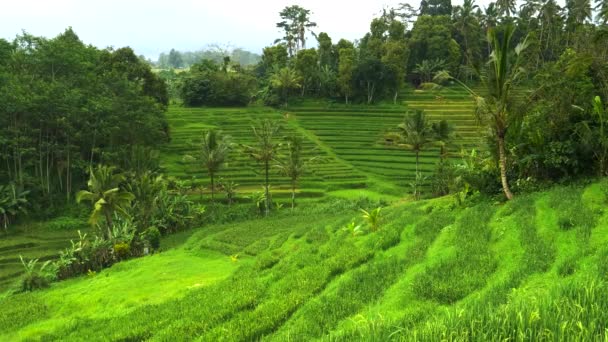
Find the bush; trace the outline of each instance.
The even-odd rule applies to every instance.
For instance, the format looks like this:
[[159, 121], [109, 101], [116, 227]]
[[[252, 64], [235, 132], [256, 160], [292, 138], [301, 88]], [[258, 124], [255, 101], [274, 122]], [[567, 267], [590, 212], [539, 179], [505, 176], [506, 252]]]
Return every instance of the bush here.
[[23, 264], [25, 270], [25, 274], [22, 279], [21, 284], [21, 290], [24, 292], [42, 288], [48, 287], [51, 282], [56, 279], [57, 270], [51, 263], [51, 261], [45, 261], [39, 268], [38, 265], [39, 259], [34, 259], [27, 262], [20, 256], [21, 263]]
[[147, 229], [143, 234], [143, 239], [148, 245], [152, 250], [157, 250], [160, 248], [160, 244], [161, 234], [157, 227], [153, 226]]
[[130, 255], [130, 248], [129, 244], [125, 243], [118, 243], [113, 246], [114, 255], [118, 260], [122, 260], [128, 258]]

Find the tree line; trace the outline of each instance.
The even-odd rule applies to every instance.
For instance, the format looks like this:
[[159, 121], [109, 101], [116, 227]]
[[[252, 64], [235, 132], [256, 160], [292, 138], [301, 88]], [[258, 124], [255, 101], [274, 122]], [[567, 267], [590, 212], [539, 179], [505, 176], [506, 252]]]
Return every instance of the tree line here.
[[0, 38], [0, 165], [0, 184], [12, 184], [22, 190], [26, 189], [41, 208], [47, 207], [62, 197], [69, 202], [73, 193], [85, 184], [90, 169], [98, 163], [110, 163], [130, 170], [149, 159], [149, 150], [169, 140], [169, 130], [165, 115], [169, 99], [165, 82], [156, 75], [146, 63], [136, 56], [130, 48], [100, 49], [84, 44], [71, 28], [54, 38], [48, 39], [24, 33], [10, 42]]

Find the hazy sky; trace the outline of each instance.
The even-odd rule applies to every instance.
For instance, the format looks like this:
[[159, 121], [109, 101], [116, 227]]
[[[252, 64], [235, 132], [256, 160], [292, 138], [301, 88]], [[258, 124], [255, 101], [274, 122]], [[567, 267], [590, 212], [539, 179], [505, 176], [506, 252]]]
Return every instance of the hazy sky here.
[[[279, 20], [278, 12], [286, 6], [297, 4], [312, 11], [312, 20], [318, 23], [317, 32], [325, 31], [336, 41], [340, 38], [359, 39], [367, 32], [371, 19], [379, 14], [384, 6], [394, 6], [399, 3], [407, 2], [417, 9], [420, 1], [388, 0], [305, 0], [295, 1], [273, 0], [254, 1], [250, 0], [98, 0], [0, 0], [0, 37], [11, 40], [23, 30], [38, 36], [54, 37], [70, 25], [84, 42], [103, 48], [109, 46], [119, 47], [130, 46], [138, 53], [155, 60], [159, 53], [174, 48], [180, 50], [197, 50], [214, 43], [229, 44], [258, 53], [281, 35], [275, 25]], [[490, 0], [478, 0], [477, 3], [483, 6]], [[463, 1], [453, 0], [455, 6]]]

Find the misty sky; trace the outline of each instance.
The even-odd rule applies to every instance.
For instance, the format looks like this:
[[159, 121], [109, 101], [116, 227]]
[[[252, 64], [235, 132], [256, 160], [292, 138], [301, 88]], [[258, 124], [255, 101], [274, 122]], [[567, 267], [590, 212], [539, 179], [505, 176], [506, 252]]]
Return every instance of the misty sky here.
[[[367, 32], [371, 19], [379, 14], [384, 6], [393, 6], [405, 0], [362, 0], [358, 1], [336, 0], [305, 0], [295, 1], [273, 0], [254, 1], [248, 0], [217, 1], [197, 0], [0, 0], [0, 37], [11, 40], [23, 30], [38, 36], [54, 37], [70, 25], [84, 42], [103, 48], [109, 46], [119, 47], [130, 46], [138, 53], [156, 61], [159, 53], [174, 48], [178, 50], [197, 50], [214, 43], [229, 44], [258, 53], [281, 35], [275, 25], [279, 20], [278, 12], [286, 6], [297, 4], [312, 11], [312, 20], [318, 23], [317, 32], [325, 31], [337, 42], [338, 38], [359, 39]], [[490, 0], [478, 0], [477, 3], [483, 7]], [[419, 8], [419, 1], [408, 1], [415, 8]], [[460, 0], [453, 0], [453, 5], [461, 4]]]

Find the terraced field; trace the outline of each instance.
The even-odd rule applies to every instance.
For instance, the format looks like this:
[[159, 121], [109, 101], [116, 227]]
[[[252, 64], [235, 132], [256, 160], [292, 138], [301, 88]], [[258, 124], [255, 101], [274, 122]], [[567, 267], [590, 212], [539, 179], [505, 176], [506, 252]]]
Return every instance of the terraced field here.
[[[462, 148], [471, 148], [479, 145], [482, 129], [477, 125], [474, 115], [474, 102], [464, 90], [447, 88], [439, 92], [415, 91], [409, 88], [401, 94], [402, 104], [395, 106], [371, 106], [332, 104], [316, 102], [302, 103], [281, 111], [260, 107], [231, 109], [171, 107], [168, 115], [172, 131], [172, 143], [164, 149], [164, 167], [168, 173], [179, 178], [201, 184], [208, 184], [205, 173], [196, 161], [183, 156], [197, 157], [196, 145], [204, 129], [215, 127], [230, 135], [237, 144], [248, 144], [252, 142], [251, 125], [257, 119], [269, 118], [283, 121], [284, 134], [297, 133], [305, 138], [307, 152], [323, 156], [323, 162], [315, 166], [313, 173], [303, 178], [300, 197], [319, 197], [331, 191], [368, 188], [385, 194], [400, 195], [408, 191], [415, 174], [415, 156], [412, 152], [387, 144], [384, 140], [384, 134], [394, 129], [401, 122], [408, 108], [423, 109], [432, 121], [447, 120], [455, 125], [457, 137], [451, 149], [454, 153]], [[240, 184], [240, 191], [246, 193], [259, 190], [263, 180], [259, 167], [236, 149], [230, 157], [231, 161], [219, 176]], [[438, 160], [439, 149], [435, 147], [430, 147], [421, 153], [420, 169], [424, 175], [431, 175]], [[273, 188], [276, 196], [287, 195], [288, 180], [278, 176], [273, 176]]]
[[[70, 245], [70, 240], [75, 238], [75, 232], [72, 230], [65, 230], [51, 231], [42, 224], [32, 226], [22, 225], [20, 231], [14, 232], [7, 236], [3, 236], [0, 240], [0, 294], [11, 286], [15, 284], [15, 280], [25, 272], [18, 255], [22, 255], [26, 260], [37, 259], [41, 261], [55, 259], [58, 255], [60, 250], [64, 249]], [[83, 225], [83, 232], [89, 228], [85, 225]]]

